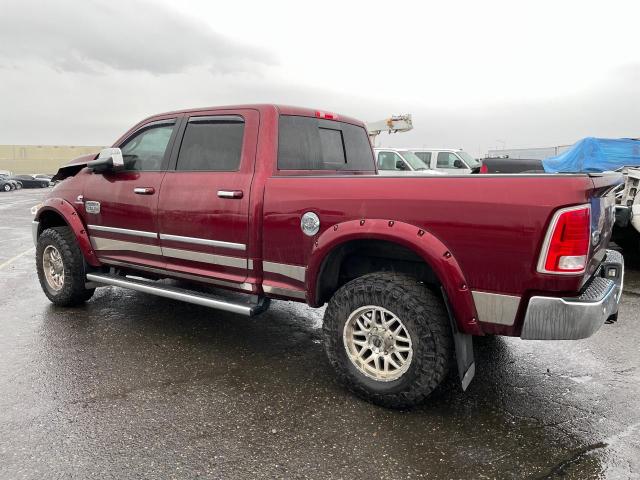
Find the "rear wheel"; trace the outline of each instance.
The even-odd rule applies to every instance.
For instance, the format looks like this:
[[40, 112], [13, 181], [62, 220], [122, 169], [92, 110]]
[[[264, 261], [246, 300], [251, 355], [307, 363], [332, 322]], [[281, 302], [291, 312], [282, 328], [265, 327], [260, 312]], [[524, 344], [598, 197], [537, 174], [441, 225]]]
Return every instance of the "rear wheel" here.
[[85, 275], [84, 260], [73, 233], [69, 227], [57, 227], [44, 230], [38, 239], [36, 251], [36, 258], [38, 275], [41, 286], [46, 296], [55, 304], [61, 306], [73, 306], [81, 304], [90, 299], [96, 289], [85, 289]]
[[46, 182], [41, 182], [40, 185], [41, 188], [45, 188], [48, 187], [49, 184]]
[[325, 314], [323, 329], [326, 352], [340, 379], [347, 387], [358, 395], [379, 405], [396, 408], [410, 407], [424, 401], [445, 379], [453, 352], [451, 333], [448, 317], [442, 299], [409, 276], [387, 273], [374, 273], [356, 279], [343, 286], [330, 301]]

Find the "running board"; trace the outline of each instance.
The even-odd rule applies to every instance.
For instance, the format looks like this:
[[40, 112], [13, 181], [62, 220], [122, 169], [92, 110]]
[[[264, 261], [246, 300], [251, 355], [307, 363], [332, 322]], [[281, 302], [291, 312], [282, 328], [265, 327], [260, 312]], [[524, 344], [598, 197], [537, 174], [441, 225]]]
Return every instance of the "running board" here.
[[154, 295], [208, 307], [247, 316], [254, 316], [260, 314], [268, 308], [270, 301], [268, 297], [258, 297], [257, 303], [243, 302], [231, 302], [205, 293], [179, 288], [174, 286], [155, 283], [151, 281], [137, 280], [121, 276], [107, 274], [87, 273], [87, 281], [108, 285], [116, 286]]

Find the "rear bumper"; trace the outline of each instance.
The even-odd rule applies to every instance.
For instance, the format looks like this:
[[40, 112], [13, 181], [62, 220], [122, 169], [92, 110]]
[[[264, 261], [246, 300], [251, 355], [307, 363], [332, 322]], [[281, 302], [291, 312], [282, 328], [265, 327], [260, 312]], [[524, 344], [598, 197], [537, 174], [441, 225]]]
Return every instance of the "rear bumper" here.
[[591, 336], [608, 320], [614, 318], [617, 314], [623, 286], [624, 270], [624, 261], [622, 255], [618, 252], [607, 249], [607, 254], [596, 275], [592, 278], [579, 296], [566, 298], [535, 296], [530, 299], [526, 312], [521, 337], [522, 339], [543, 340], [573, 340], [586, 338]]

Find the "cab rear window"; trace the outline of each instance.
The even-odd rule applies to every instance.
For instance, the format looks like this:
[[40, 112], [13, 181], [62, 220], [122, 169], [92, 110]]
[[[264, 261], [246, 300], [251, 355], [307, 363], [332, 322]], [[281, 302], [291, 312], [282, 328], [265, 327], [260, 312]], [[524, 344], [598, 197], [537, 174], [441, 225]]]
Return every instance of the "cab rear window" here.
[[278, 166], [279, 170], [329, 170], [374, 171], [374, 160], [367, 133], [362, 127], [342, 122], [299, 116], [281, 115], [279, 121], [279, 133]]

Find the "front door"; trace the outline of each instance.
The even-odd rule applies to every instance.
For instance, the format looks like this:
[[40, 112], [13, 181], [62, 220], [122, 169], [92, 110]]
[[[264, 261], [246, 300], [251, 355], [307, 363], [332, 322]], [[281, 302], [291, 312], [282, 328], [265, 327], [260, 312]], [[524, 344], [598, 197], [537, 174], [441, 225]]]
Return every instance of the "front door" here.
[[437, 155], [437, 162], [436, 166], [437, 170], [439, 170], [449, 174], [457, 175], [470, 173], [470, 170], [464, 162], [460, 159], [456, 153], [452, 152], [440, 151]]
[[159, 243], [156, 214], [160, 187], [167, 167], [177, 119], [156, 121], [142, 126], [117, 146], [121, 148], [125, 164], [123, 171], [102, 173], [88, 173], [89, 177], [86, 181], [82, 197], [77, 200], [78, 208], [87, 226], [92, 245], [98, 258], [104, 263], [117, 265], [128, 264], [140, 264], [155, 267], [162, 267], [164, 263]]
[[167, 269], [198, 280], [214, 279], [218, 282], [230, 282], [230, 286], [243, 283], [252, 267], [249, 252], [249, 200], [255, 162], [258, 121], [258, 112], [253, 110], [235, 110], [231, 111], [216, 111], [194, 114], [186, 118], [178, 138], [179, 150], [172, 160], [173, 164], [163, 180], [158, 209], [160, 243]]

